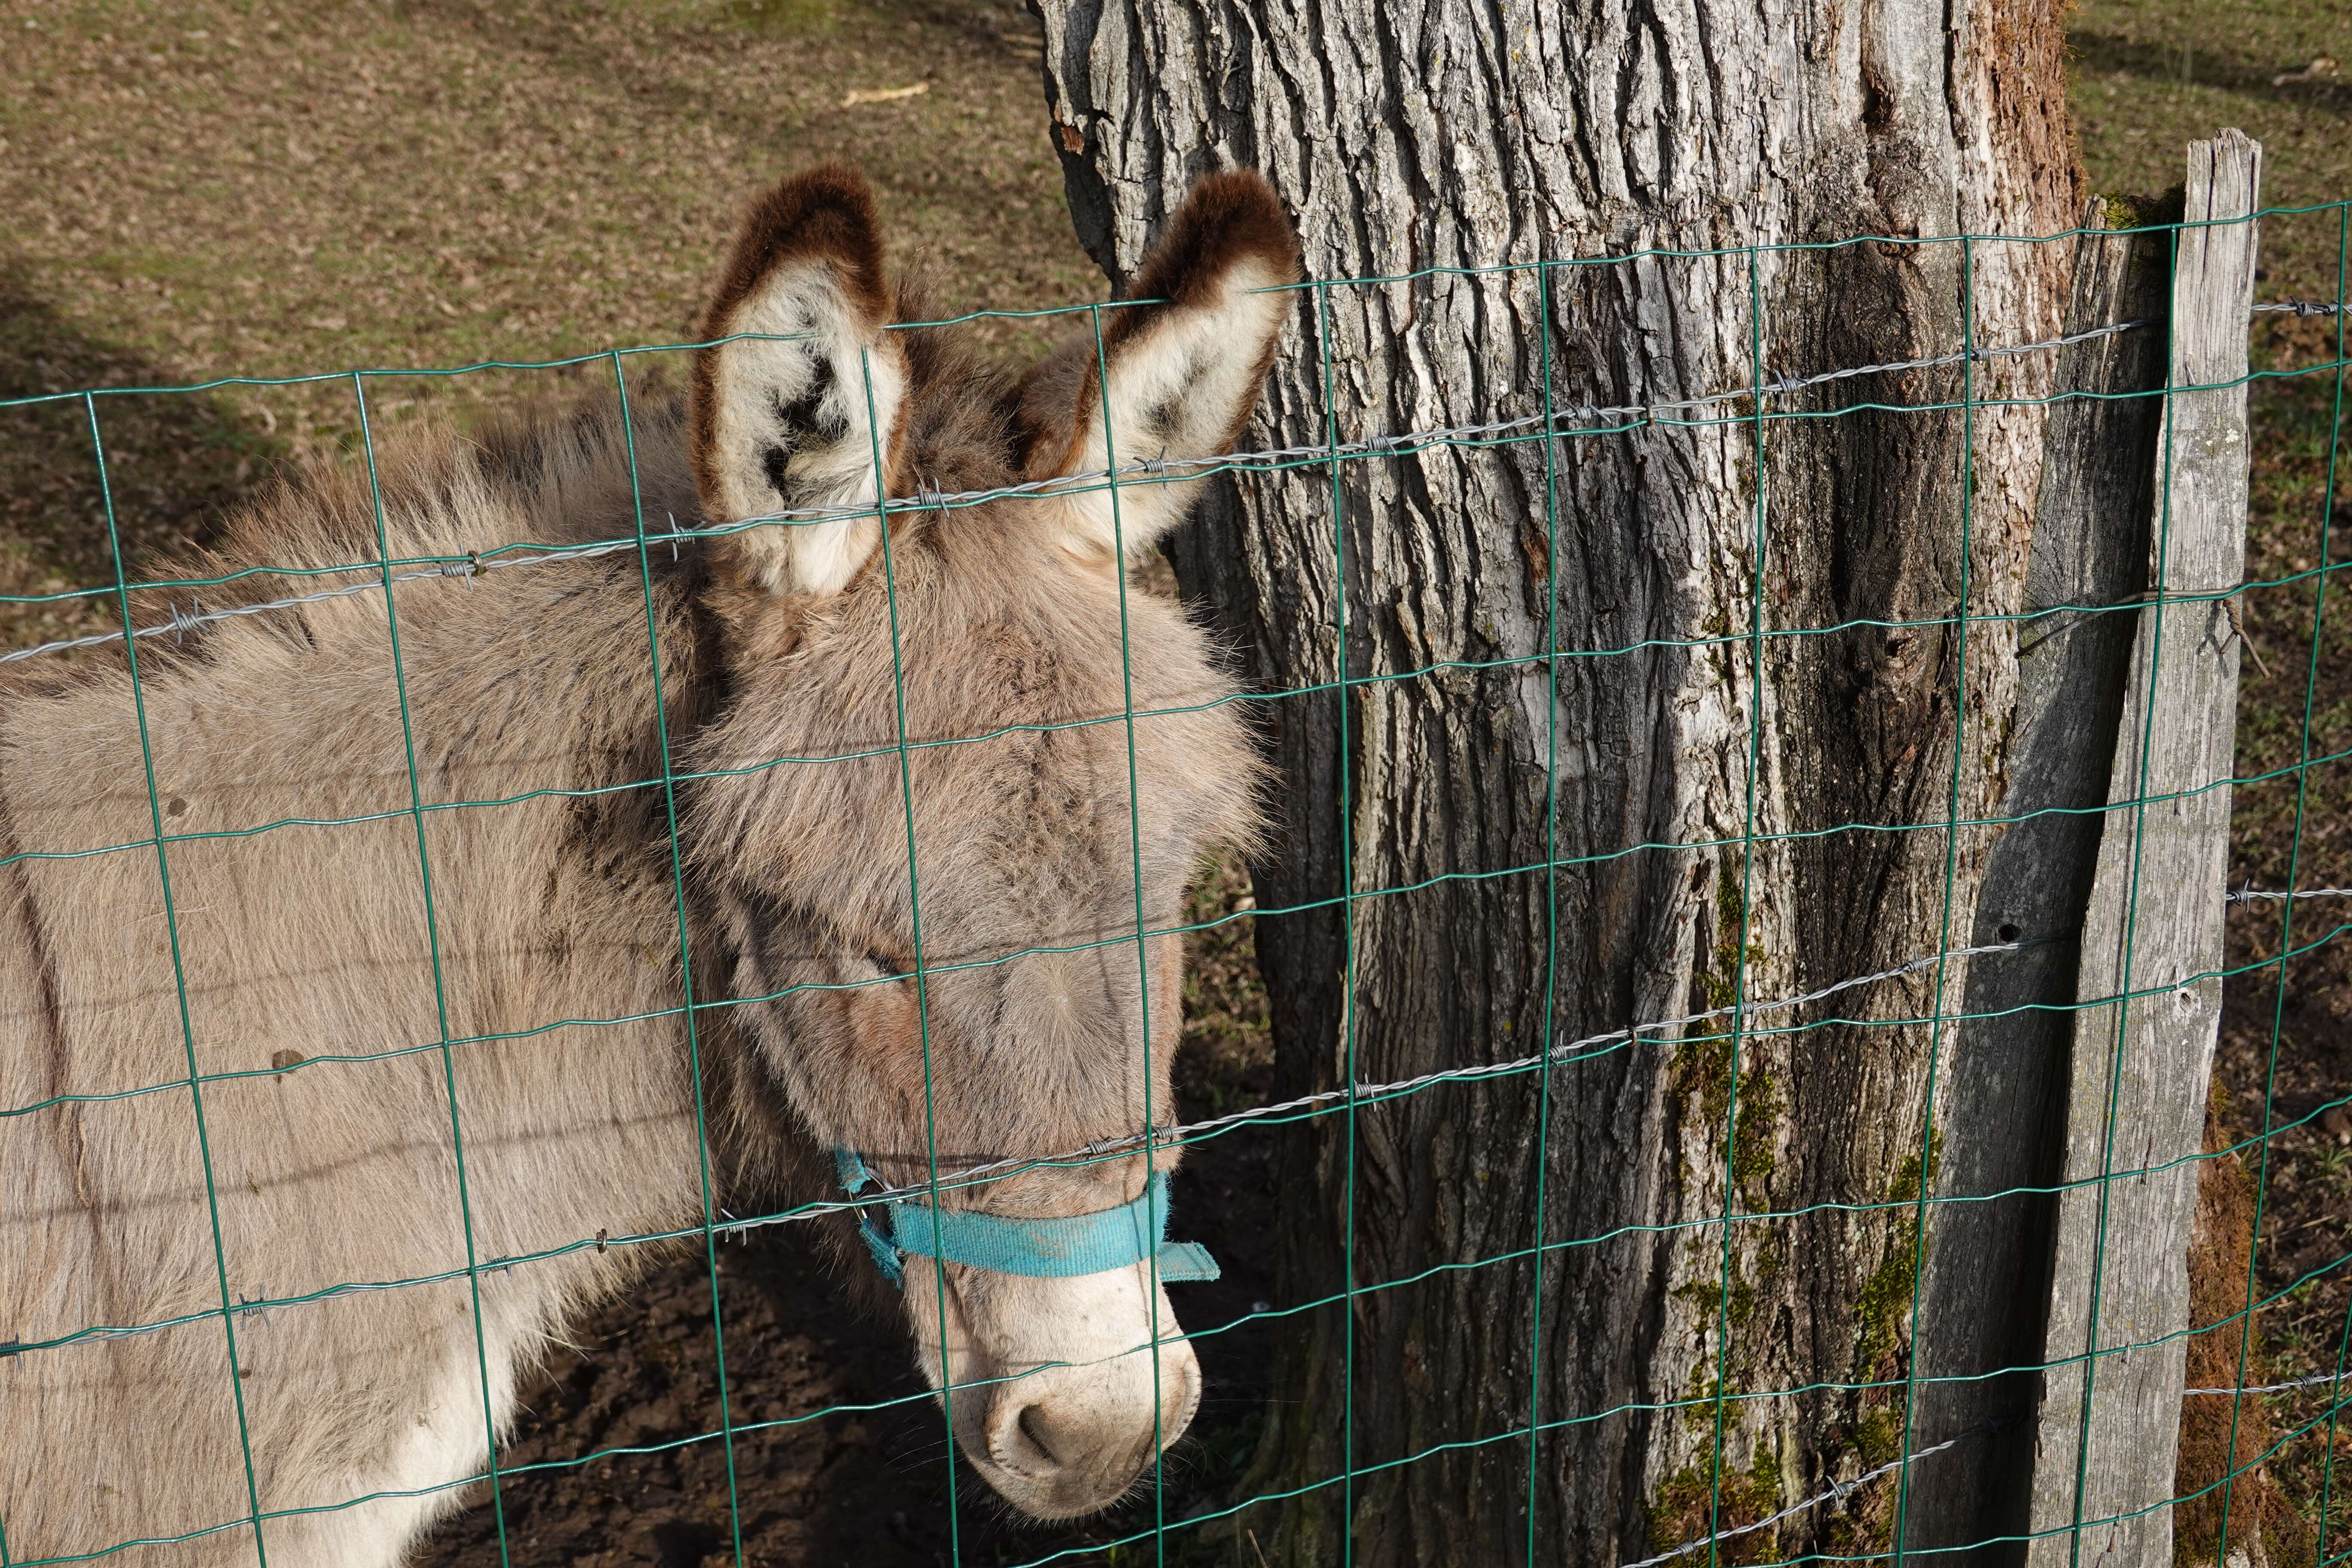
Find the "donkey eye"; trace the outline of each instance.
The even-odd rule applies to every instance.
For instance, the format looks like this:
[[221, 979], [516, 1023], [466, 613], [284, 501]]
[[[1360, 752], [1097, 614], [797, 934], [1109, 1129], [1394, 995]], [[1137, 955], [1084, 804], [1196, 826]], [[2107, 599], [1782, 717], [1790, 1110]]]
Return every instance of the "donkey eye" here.
[[878, 951], [869, 949], [865, 955], [867, 962], [886, 977], [897, 978], [905, 976], [908, 973], [908, 966], [899, 959]]

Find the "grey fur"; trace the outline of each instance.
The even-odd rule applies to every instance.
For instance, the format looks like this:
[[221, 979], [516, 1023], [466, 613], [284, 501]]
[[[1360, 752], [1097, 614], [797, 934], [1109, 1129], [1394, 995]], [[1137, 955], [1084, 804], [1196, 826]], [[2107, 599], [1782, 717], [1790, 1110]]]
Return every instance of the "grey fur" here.
[[[169, 922], [130, 676], [121, 658], [15, 676], [0, 690], [0, 854], [118, 849], [0, 867], [0, 1110], [145, 1087], [303, 1058], [427, 1048], [201, 1084], [220, 1254], [231, 1301], [457, 1271], [457, 1278], [237, 1316], [234, 1379], [190, 1088], [0, 1118], [0, 1336], [24, 1342], [200, 1313], [183, 1326], [0, 1357], [0, 1521], [13, 1563], [230, 1525], [184, 1543], [121, 1552], [125, 1564], [253, 1562], [252, 1510], [330, 1509], [264, 1521], [270, 1563], [381, 1568], [458, 1500], [449, 1482], [482, 1468], [486, 1426], [509, 1423], [519, 1387], [583, 1310], [629, 1287], [654, 1248], [588, 1249], [479, 1275], [480, 1369], [444, 1057], [453, 1066], [475, 1259], [485, 1262], [592, 1237], [698, 1225], [702, 1206], [671, 855], [644, 580], [630, 553], [394, 590], [418, 786], [427, 805], [593, 789], [424, 813], [430, 926], [383, 598], [365, 594], [221, 623], [138, 657], [163, 832], [240, 831], [289, 818], [373, 820], [168, 841]], [[817, 757], [679, 785], [677, 805], [696, 997], [707, 1004], [911, 966], [915, 954], [887, 587], [878, 559], [832, 597], [764, 593], [725, 540], [649, 563], [667, 731], [681, 772]], [[908, 739], [992, 738], [908, 752], [927, 966], [1133, 933], [1128, 725], [992, 733], [1122, 713], [1120, 574], [1048, 528], [1049, 499], [898, 521], [890, 543]], [[1051, 1152], [1142, 1127], [1144, 1020], [1132, 941], [929, 976], [929, 1047], [941, 1161]], [[890, 1180], [924, 1170], [929, 1138], [912, 981], [702, 1009], [695, 1020], [717, 1170], [740, 1193], [817, 1196], [823, 1148], [851, 1142]], [[464, 439], [428, 432], [383, 454], [383, 523], [394, 555], [456, 554], [520, 538], [563, 545], [629, 535], [636, 517], [622, 420], [611, 398]], [[1127, 592], [1134, 706], [1196, 709], [1132, 725], [1145, 921], [1170, 926], [1203, 849], [1252, 831], [1256, 761], [1229, 681], [1176, 605]], [[1011, 387], [928, 331], [902, 345], [911, 377], [887, 465], [935, 486], [971, 488], [1021, 477]], [[376, 518], [363, 469], [302, 473], [173, 575], [374, 559]], [[681, 397], [646, 395], [633, 412], [645, 515], [701, 516]], [[1140, 1190], [1139, 1161], [1025, 1174], [951, 1198], [1004, 1213], [1079, 1213]], [[1179, 1027], [1180, 939], [1150, 942], [1150, 1097], [1163, 1121]], [[267, 574], [207, 593], [207, 606], [284, 593]], [[438, 1488], [423, 1496], [336, 1507], [373, 1491]]]

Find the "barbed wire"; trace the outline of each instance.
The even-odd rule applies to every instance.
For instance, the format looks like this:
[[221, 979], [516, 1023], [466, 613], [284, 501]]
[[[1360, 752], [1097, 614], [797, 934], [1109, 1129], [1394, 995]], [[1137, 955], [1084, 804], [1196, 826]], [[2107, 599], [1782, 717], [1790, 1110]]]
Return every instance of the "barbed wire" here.
[[[1510, 419], [1371, 436], [1354, 442], [1233, 452], [1201, 457], [1139, 458], [1115, 467], [954, 493], [923, 490], [877, 503], [883, 514], [959, 509], [1003, 499], [1033, 498], [1090, 484], [1181, 479], [1228, 466], [1261, 466], [1297, 460], [1405, 455], [1423, 447], [1457, 441], [1516, 439], [1549, 426], [1552, 436], [1606, 433], [1559, 426], [1612, 416], [1647, 425], [1658, 416], [1719, 406], [1768, 393], [1778, 396], [1858, 376], [1939, 368], [2045, 352], [2158, 324], [2155, 319], [2135, 319], [2016, 345], [1981, 347], [1927, 357], [1846, 367], [1801, 376], [1782, 375], [1751, 385], [1692, 398], [1614, 405], [1581, 405]], [[392, 584], [446, 578], [469, 580], [479, 574], [515, 566], [592, 559], [648, 545], [728, 535], [757, 526], [805, 526], [876, 514], [877, 502], [777, 511], [728, 524], [672, 528], [669, 532], [546, 552], [513, 543], [446, 561], [425, 569], [393, 572]], [[333, 570], [376, 574], [364, 582], [211, 611], [171, 609], [170, 619], [132, 629], [131, 637], [179, 637], [207, 625], [379, 590], [385, 585], [382, 563], [357, 563]], [[117, 630], [54, 640], [0, 654], [0, 664], [121, 642], [126, 634]], [[2307, 315], [2336, 313], [2336, 304], [2298, 300], [2257, 303], [2252, 310]], [[146, 591], [161, 584], [131, 584], [131, 591]]]
[[[1853, 989], [1910, 975], [1952, 960], [2019, 952], [2062, 940], [2063, 933], [1939, 950], [1870, 973], [1843, 978], [1801, 994], [1761, 1001], [1732, 1004], [1591, 1034], [1515, 1058], [1435, 1070], [1412, 1078], [1330, 1089], [1195, 1121], [1096, 1141], [1055, 1155], [1010, 1157], [940, 1171], [936, 1177], [940, 1190], [960, 1188], [1041, 1168], [1085, 1163], [1126, 1152], [1176, 1149], [1237, 1126], [1281, 1119], [1349, 1098], [1370, 1104], [1402, 1098], [1443, 1083], [1479, 1081], [1565, 1065], [1649, 1035], [1741, 1016], [1741, 1020], [1792, 1010]], [[741, 1240], [752, 1230], [859, 1211], [871, 1204], [907, 1198], [926, 1199], [934, 1187], [928, 1177], [903, 1184], [882, 1184], [855, 1199], [812, 1200], [782, 1213], [727, 1219], [710, 1228], [726, 1239]], [[306, 1300], [399, 1287], [415, 1280], [343, 1284], [300, 1299]], [[152, 1331], [169, 1323], [88, 1330], [71, 1339], [110, 1338]], [[638, 1245], [700, 1232], [597, 1237], [596, 1247]], [[2224, 894], [2224, 903], [2289, 897], [2284, 892], [2244, 888]], [[478, 1267], [486, 1271], [502, 1270], [553, 1253], [488, 1259]], [[2352, 889], [2302, 890], [2294, 897], [2352, 896]]]
[[1846, 1481], [1843, 1481], [1760, 1520], [1715, 1532], [1651, 1557], [1622, 1564], [1621, 1568], [1651, 1568], [1691, 1554], [1723, 1541], [1760, 1531], [1829, 1502], [1842, 1500], [1872, 1481], [1904, 1468], [1906, 1465], [1947, 1450], [1976, 1436], [1984, 1435], [2008, 1423], [2005, 1418], [1986, 1422], [1932, 1446], [1908, 1453]]
[[2271, 890], [2244, 888], [2227, 892], [2224, 896], [2224, 904], [2231, 904], [2262, 901], [2281, 901], [2324, 898], [2352, 897], [2352, 889], [2343, 888], [2316, 889], [2292, 890]]
[[2352, 1375], [2352, 1370], [2343, 1372], [2322, 1374], [2274, 1384], [2231, 1388], [2185, 1388], [2182, 1392], [2183, 1396], [2214, 1396], [2268, 1394], [2285, 1392], [2339, 1383]]
[[[1797, 995], [1721, 1006], [1599, 1033], [1519, 1058], [1436, 1071], [1404, 1079], [1356, 1085], [1353, 1092], [1360, 1103], [1378, 1103], [1445, 1082], [1483, 1080], [1568, 1064], [1643, 1036], [1741, 1015], [1748, 1018], [1799, 1007], [1854, 988], [1913, 974], [1949, 960], [2021, 951], [2062, 939], [2062, 933], [1938, 951], [1864, 974], [1846, 977]], [[1005, 1158], [940, 1172], [937, 1179], [941, 1189], [960, 1188], [1042, 1167], [1083, 1163], [1144, 1148], [1174, 1149], [1233, 1127], [1288, 1117], [1349, 1098], [1344, 1087], [1195, 1121], [1093, 1142], [1057, 1155]], [[740, 1218], [730, 1214], [710, 1228], [723, 1239], [742, 1241], [751, 1230], [858, 1211], [867, 1204], [906, 1197], [926, 1198], [931, 1189], [929, 1180], [880, 1188], [857, 1199], [812, 1200], [782, 1213]], [[588, 1247], [644, 1245], [700, 1234], [693, 1230], [596, 1237], [526, 1254], [491, 1258], [477, 1266], [481, 1271], [504, 1271], [524, 1263], [544, 1260]], [[29, 1345], [0, 1341], [0, 1354], [149, 1333], [213, 1315], [203, 1311], [146, 1324], [94, 1327]], [[281, 1307], [460, 1277], [462, 1270], [426, 1278], [344, 1283], [297, 1298], [239, 1304], [239, 1315], [255, 1314]], [[2284, 893], [2246, 887], [2224, 894], [2224, 903], [2287, 897]], [[2352, 889], [2302, 890], [2296, 897], [2352, 896]]]
[[[1909, 1453], [1850, 1479], [1836, 1484], [1758, 1521], [1715, 1532], [1644, 1559], [1622, 1564], [1621, 1568], [1650, 1568], [1687, 1556], [1719, 1542], [1758, 1531], [1824, 1504], [1841, 1500], [1872, 1481], [1888, 1476], [1912, 1463], [1946, 1451], [1972, 1437], [1988, 1434], [2010, 1423], [2011, 1417], [1985, 1422], [1937, 1444]], [[2231, 1388], [2184, 1388], [2182, 1397], [2264, 1394], [2343, 1383], [2347, 1373], [2334, 1373], [2282, 1383]]]
[[[1762, 1519], [1693, 1540], [1662, 1553], [1621, 1565], [1624, 1568], [1654, 1568], [1727, 1540], [1763, 1530], [1794, 1516], [1842, 1500], [1873, 1481], [1900, 1470], [1907, 1465], [1948, 1450], [1974, 1436], [1985, 1435], [2008, 1424], [2012, 1418], [1998, 1418], [1981, 1424], [1929, 1447], [1917, 1449], [1845, 1481], [1840, 1482]], [[2280, 1383], [2229, 1388], [2183, 1388], [2181, 1397], [2233, 1396], [2273, 1394], [2344, 1383], [2348, 1373], [2338, 1372]]]
[[[932, 510], [1064, 491], [1089, 480], [1163, 482], [1219, 468], [1314, 458], [1400, 456], [1421, 447], [1450, 442], [1594, 433], [1560, 427], [1610, 418], [1650, 421], [1866, 376], [1937, 369], [2052, 351], [2158, 324], [2136, 319], [2030, 342], [1765, 379], [1755, 384], [1696, 397], [1636, 405], [1582, 405], [1511, 419], [1372, 436], [1355, 442], [1140, 461], [990, 489], [887, 499], [873, 504], [782, 512], [722, 526], [678, 529], [673, 518], [670, 532], [551, 551], [509, 544], [419, 569], [387, 571], [382, 563], [331, 569], [371, 573], [370, 577], [331, 588], [206, 611], [192, 593], [186, 610], [167, 601], [168, 618], [153, 624], [68, 638], [0, 653], [0, 664], [167, 635], [177, 639], [205, 626], [434, 579], [460, 579], [518, 566], [591, 560], [650, 546], [723, 535], [766, 524], [804, 525], [882, 513]], [[2061, 939], [2042, 937], [1946, 949], [1784, 998], [1732, 1004], [1591, 1035], [1509, 1060], [1448, 1068], [1384, 1083], [1349, 1085], [1202, 1121], [1096, 1142], [1062, 1157], [989, 1162], [925, 1183], [879, 1189], [862, 1202], [830, 1202], [713, 1227], [724, 1235], [863, 1207], [869, 1202], [927, 1194], [949, 1179], [962, 1184], [1044, 1164], [1097, 1158], [1127, 1149], [1171, 1148], [1229, 1127], [1277, 1118], [1349, 1098], [1373, 1101], [1400, 1098], [1443, 1083], [1480, 1081], [1570, 1063], [1596, 1049], [1690, 1026], [1798, 1009], [1850, 990], [1910, 976], [1953, 961], [2021, 951]], [[2002, 1416], [1865, 1470], [1754, 1521], [1715, 1531], [1622, 1568], [1655, 1568], [1844, 1500], [1870, 1484], [2009, 1424]], [[2182, 1389], [2182, 1397], [2275, 1394], [2341, 1383], [2339, 1373], [2255, 1386]], [[2352, 889], [2244, 889], [2224, 892], [2224, 905], [2352, 896]], [[2335, 317], [2342, 303], [2294, 300], [2254, 304], [2253, 312]], [[307, 1300], [394, 1288], [404, 1281], [338, 1285]], [[227, 1311], [259, 1320], [273, 1304], [241, 1299]], [[93, 1338], [121, 1337], [171, 1325], [89, 1331]], [[478, 1266], [483, 1272], [510, 1268], [521, 1258], [493, 1258]]]
[[[2004, 1423], [1996, 1419], [1929, 1447], [1916, 1450], [1855, 1478], [1839, 1483], [1760, 1520], [1693, 1540], [1663, 1553], [1624, 1564], [1621, 1568], [1652, 1568], [1694, 1553], [1725, 1541], [1762, 1530], [1796, 1515], [1843, 1499], [1864, 1486], [1921, 1459], [1949, 1449], [1970, 1437], [1990, 1432]], [[2284, 1382], [2230, 1388], [2214, 1387], [2183, 1388], [2181, 1398], [2270, 1394], [2343, 1383], [2347, 1374], [2342, 1371]], [[2224, 903], [2352, 896], [2352, 889], [2280, 890], [2257, 889], [2248, 887], [2225, 893]], [[2315, 310], [2297, 310], [2298, 315], [2323, 313]], [[2256, 309], [2285, 309], [2289, 306], [2260, 307]]]
[[[939, 1173], [938, 1183], [961, 1186], [1045, 1166], [1087, 1162], [1145, 1147], [1174, 1148], [1235, 1125], [1283, 1117], [1352, 1097], [1362, 1102], [1403, 1097], [1436, 1084], [1515, 1076], [1549, 1066], [1568, 1065], [1599, 1048], [1629, 1043], [1646, 1034], [1740, 1016], [1740, 1021], [1801, 1007], [1852, 989], [1907, 976], [1952, 960], [2022, 951], [2063, 939], [2064, 932], [1948, 949], [1923, 954], [1885, 969], [1837, 980], [1805, 993], [1765, 1001], [1732, 1004], [1601, 1032], [1507, 1060], [1442, 1069], [1403, 1079], [1337, 1088], [1200, 1121], [1093, 1142], [1062, 1155], [1014, 1157]], [[2352, 888], [2282, 891], [2245, 887], [2224, 893], [2223, 903], [2352, 896]], [[856, 1210], [862, 1204], [843, 1202], [737, 1222], [740, 1229], [783, 1222], [808, 1213]], [[932, 1185], [928, 1178], [903, 1185], [878, 1186], [864, 1202], [927, 1194]]]
[[[130, 635], [140, 639], [171, 634], [174, 638], [205, 625], [381, 590], [384, 584], [380, 564], [358, 563], [340, 570], [376, 572], [377, 576], [339, 587], [205, 612], [191, 595], [195, 613], [183, 612], [172, 605], [170, 620], [134, 628]], [[469, 579], [481, 573], [525, 564], [582, 560], [635, 549], [638, 542], [633, 539], [526, 555], [494, 555], [480, 552], [426, 569], [393, 573], [389, 580], [394, 584], [438, 578]], [[40, 644], [0, 654], [0, 665], [41, 655], [124, 641], [124, 634], [119, 630]], [[647, 536], [647, 544], [682, 540], [689, 535], [679, 533]]]
[[[1400, 1098], [1438, 1084], [1515, 1076], [1546, 1066], [1569, 1065], [1597, 1047], [1628, 1043], [1643, 1035], [1741, 1016], [1743, 1019], [1801, 1007], [1845, 991], [1915, 973], [1949, 960], [2020, 951], [2058, 939], [2045, 936], [1952, 949], [1923, 955], [1885, 969], [1833, 982], [1801, 994], [1760, 1002], [1733, 1004], [1598, 1033], [1507, 1060], [1437, 1070], [1404, 1079], [1338, 1088], [1201, 1121], [1094, 1142], [1067, 1154], [1037, 1158], [1015, 1157], [940, 1173], [940, 1184], [967, 1184], [1042, 1166], [1091, 1161], [1127, 1151], [1178, 1147], [1207, 1133], [1252, 1121], [1272, 1119], [1353, 1097], [1360, 1101]], [[867, 1203], [929, 1193], [929, 1179], [901, 1186], [879, 1187], [859, 1202], [831, 1205], [834, 1209], [856, 1209]], [[794, 1214], [740, 1222], [746, 1227], [798, 1216]]]
[[[1794, 1008], [1853, 988], [1909, 974], [1954, 958], [2021, 950], [2056, 939], [2039, 937], [1927, 953], [1890, 968], [1843, 979], [1795, 996], [1723, 1006], [1592, 1035], [1521, 1058], [1438, 1071], [1385, 1084], [1359, 1084], [1353, 1091], [1360, 1100], [1385, 1100], [1448, 1081], [1471, 1081], [1532, 1070], [1552, 1057], [1555, 1065], [1573, 1061], [1583, 1052], [1661, 1031], [1741, 1014], [1750, 1016]], [[1336, 1089], [1193, 1122], [1097, 1142], [1059, 1155], [1008, 1158], [938, 1173], [938, 1188], [961, 1187], [1036, 1168], [1087, 1163], [1129, 1151], [1172, 1149], [1212, 1131], [1282, 1116], [1349, 1097], [1349, 1089]], [[933, 1184], [929, 1180], [874, 1187], [856, 1199], [811, 1200], [782, 1213], [738, 1218], [730, 1215], [709, 1228], [724, 1239], [741, 1240], [752, 1230], [860, 1211], [870, 1205], [910, 1197], [928, 1199]], [[216, 1309], [143, 1324], [96, 1326], [36, 1343], [0, 1342], [0, 1356], [37, 1349], [145, 1334], [217, 1315]], [[297, 1298], [242, 1303], [233, 1310], [246, 1316], [309, 1302], [465, 1276], [465, 1269], [422, 1279], [341, 1283]], [[485, 1274], [568, 1253], [580, 1247], [642, 1245], [702, 1234], [700, 1228], [635, 1236], [605, 1236], [531, 1254], [487, 1259], [474, 1267]]]
[[[1352, 1090], [1359, 1102], [1380, 1102], [1445, 1082], [1474, 1081], [1573, 1062], [1585, 1053], [1639, 1038], [1643, 1035], [1740, 1016], [1749, 1017], [1800, 1007], [1855, 988], [1910, 975], [1953, 959], [2019, 952], [2063, 939], [2061, 933], [1939, 951], [1787, 997], [1727, 1005], [1591, 1035], [1519, 1058], [1442, 1070], [1386, 1083], [1358, 1084]], [[1276, 1119], [1349, 1097], [1349, 1089], [1335, 1089], [1192, 1122], [1092, 1143], [1059, 1155], [999, 1160], [939, 1173], [939, 1189], [965, 1186], [1040, 1167], [1085, 1163], [1146, 1146], [1169, 1150], [1231, 1127]], [[456, 1279], [471, 1272], [500, 1272], [581, 1250], [650, 1244], [700, 1235], [701, 1226], [687, 1230], [625, 1236], [599, 1236], [535, 1252], [492, 1258], [468, 1268], [410, 1279], [346, 1282], [293, 1298], [244, 1300], [228, 1309], [241, 1318], [260, 1319], [282, 1308]], [[877, 1188], [857, 1198], [810, 1201], [782, 1213], [740, 1218], [721, 1209], [724, 1220], [709, 1227], [722, 1240], [743, 1241], [752, 1230], [859, 1211], [870, 1204], [910, 1197], [925, 1199], [934, 1188], [926, 1181]], [[0, 1359], [36, 1351], [150, 1334], [216, 1316], [219, 1310], [207, 1310], [142, 1324], [93, 1326], [47, 1341], [0, 1341]], [[2334, 1381], [2327, 1376], [2237, 1389], [2186, 1389], [2183, 1396], [2283, 1392]], [[2228, 901], [2286, 895], [2243, 888], [2225, 897]], [[2307, 896], [2352, 895], [2352, 889], [2312, 889]], [[1873, 1478], [1866, 1476], [1846, 1485], [1848, 1489]], [[1940, 1451], [1948, 1442], [1913, 1457]]]

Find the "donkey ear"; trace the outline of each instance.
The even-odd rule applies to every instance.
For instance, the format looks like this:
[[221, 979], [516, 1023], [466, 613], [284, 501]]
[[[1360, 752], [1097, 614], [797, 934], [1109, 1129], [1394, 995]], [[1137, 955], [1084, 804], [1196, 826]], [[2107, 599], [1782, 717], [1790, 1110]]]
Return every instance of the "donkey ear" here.
[[[1297, 235], [1271, 185], [1254, 171], [1213, 174], [1196, 182], [1143, 264], [1129, 297], [1156, 302], [1103, 310], [1099, 369], [1093, 335], [1059, 348], [1030, 374], [1022, 388], [1018, 417], [1026, 449], [1025, 477], [1033, 480], [1152, 461], [1211, 457], [1232, 449], [1255, 404], [1291, 294], [1261, 291], [1298, 279]], [[1113, 554], [1115, 537], [1131, 560], [1182, 518], [1198, 490], [1178, 467], [1171, 479], [1120, 477], [1115, 519], [1110, 491], [1097, 480], [1055, 498], [1055, 524], [1083, 552]]]
[[[891, 307], [872, 198], [864, 178], [847, 166], [829, 163], [786, 180], [761, 200], [747, 218], [700, 328], [709, 346], [697, 352], [690, 391], [690, 452], [707, 523], [719, 525], [813, 509], [871, 506], [892, 490], [893, 443], [908, 382], [904, 354], [887, 331]], [[845, 585], [879, 543], [878, 521], [870, 514], [811, 522], [791, 519], [719, 536], [720, 552], [745, 582], [780, 595], [830, 595]]]

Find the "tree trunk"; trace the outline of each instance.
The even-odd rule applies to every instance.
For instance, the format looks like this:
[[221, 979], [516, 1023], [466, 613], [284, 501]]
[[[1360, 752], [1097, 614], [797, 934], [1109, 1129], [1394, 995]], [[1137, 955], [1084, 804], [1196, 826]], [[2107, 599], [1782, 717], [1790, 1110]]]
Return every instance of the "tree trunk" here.
[[[1278, 845], [1259, 870], [1257, 944], [1274, 1004], [1282, 1095], [1518, 1058], [1615, 1029], [1801, 994], [1968, 942], [1992, 831], [1961, 827], [1999, 807], [2019, 679], [2018, 615], [2039, 495], [2042, 408], [1838, 408], [2036, 396], [2053, 384], [2049, 352], [1816, 383], [1680, 410], [1659, 406], [1820, 372], [2042, 340], [2060, 328], [2073, 248], [1949, 238], [2063, 231], [2078, 212], [2057, 22], [2048, 6], [1702, 0], [1675, 9], [1454, 5], [1436, 0], [1043, 0], [1050, 102], [1079, 236], [1117, 284], [1195, 174], [1258, 166], [1297, 207], [1311, 278], [1394, 279], [1307, 289], [1247, 447], [1291, 448], [1522, 418], [1504, 445], [1444, 442], [1223, 480], [1175, 553], [1185, 588], [1209, 604], [1264, 689], [1281, 784]], [[1795, 1006], [1563, 1052], [1551, 1071], [1450, 1084], [1304, 1125], [1284, 1148], [1285, 1307], [1356, 1293], [1294, 1317], [1249, 1494], [1308, 1489], [1235, 1516], [1270, 1563], [1363, 1563], [1623, 1562], [1756, 1520], [1951, 1433], [1906, 1427], [1921, 1183], [1961, 1129], [1928, 1126], [1948, 1083], [1956, 1028], [1908, 1022], [1961, 1007], [1967, 964], [1956, 959]], [[1893, 1476], [1722, 1545], [1728, 1561], [1876, 1550], [1893, 1537], [1907, 1489]], [[1976, 1464], [1966, 1444], [1923, 1464]]]

